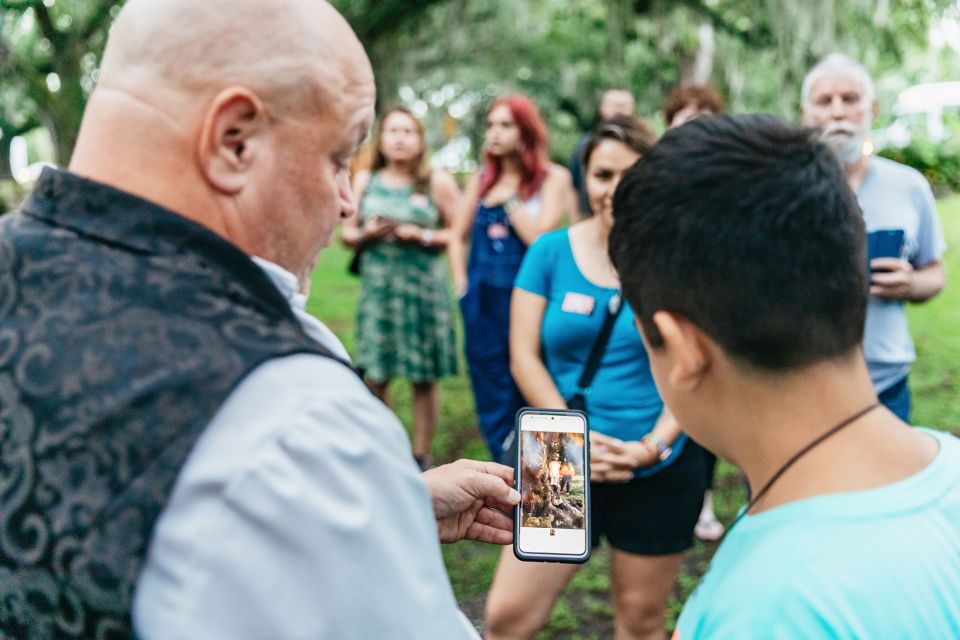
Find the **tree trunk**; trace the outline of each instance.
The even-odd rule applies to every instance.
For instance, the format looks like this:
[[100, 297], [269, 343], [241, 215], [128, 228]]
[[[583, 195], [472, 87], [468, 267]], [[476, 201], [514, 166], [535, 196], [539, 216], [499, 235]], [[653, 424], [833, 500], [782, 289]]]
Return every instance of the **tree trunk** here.
[[693, 63], [688, 80], [690, 83], [702, 85], [708, 84], [712, 75], [715, 51], [715, 43], [714, 30], [711, 22], [707, 21], [703, 21], [698, 28], [698, 48]]

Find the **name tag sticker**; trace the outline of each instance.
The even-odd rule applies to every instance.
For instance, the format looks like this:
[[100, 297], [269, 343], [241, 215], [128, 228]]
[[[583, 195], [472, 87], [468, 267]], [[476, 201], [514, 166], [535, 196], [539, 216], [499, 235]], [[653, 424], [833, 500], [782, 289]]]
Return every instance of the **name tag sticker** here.
[[505, 224], [499, 223], [488, 224], [487, 231], [488, 238], [496, 240], [497, 239], [503, 239], [509, 236], [509, 229]]
[[411, 205], [416, 208], [425, 208], [429, 205], [429, 201], [426, 195], [419, 193], [415, 193], [411, 195], [409, 200]]
[[591, 296], [574, 292], [567, 292], [564, 297], [562, 305], [562, 311], [587, 316], [591, 315], [596, 303], [595, 299]]

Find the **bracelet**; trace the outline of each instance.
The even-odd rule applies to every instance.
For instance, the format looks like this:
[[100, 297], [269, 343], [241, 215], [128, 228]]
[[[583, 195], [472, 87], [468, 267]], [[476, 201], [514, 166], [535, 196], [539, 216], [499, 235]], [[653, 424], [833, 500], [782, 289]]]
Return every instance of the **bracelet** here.
[[663, 461], [670, 457], [672, 453], [672, 448], [668, 445], [660, 438], [652, 432], [644, 436], [641, 441], [646, 444], [652, 445], [655, 449], [658, 460]]
[[420, 233], [420, 244], [425, 247], [429, 247], [432, 246], [434, 235], [433, 230], [426, 228], [421, 228]]

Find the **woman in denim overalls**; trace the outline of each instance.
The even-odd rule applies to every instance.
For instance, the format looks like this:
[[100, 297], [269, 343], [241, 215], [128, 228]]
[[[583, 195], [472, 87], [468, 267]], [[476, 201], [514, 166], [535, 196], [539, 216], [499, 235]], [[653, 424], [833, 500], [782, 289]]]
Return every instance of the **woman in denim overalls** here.
[[[494, 458], [501, 459], [504, 440], [513, 428], [514, 415], [524, 402], [511, 376], [508, 346], [509, 305], [514, 279], [527, 247], [543, 233], [556, 227], [566, 204], [572, 199], [571, 178], [566, 169], [550, 163], [547, 157], [547, 132], [536, 106], [525, 96], [515, 95], [497, 99], [488, 113], [483, 167], [467, 184], [463, 210], [455, 223], [453, 237], [448, 247], [455, 288], [460, 299], [465, 329], [466, 357], [474, 394], [480, 430]], [[471, 247], [468, 260], [465, 245], [468, 235]]]

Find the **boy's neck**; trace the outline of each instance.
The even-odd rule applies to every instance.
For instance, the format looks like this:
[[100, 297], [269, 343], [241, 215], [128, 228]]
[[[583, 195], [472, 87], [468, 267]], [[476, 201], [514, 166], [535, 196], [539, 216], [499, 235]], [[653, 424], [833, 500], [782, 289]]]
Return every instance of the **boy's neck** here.
[[[744, 381], [737, 393], [740, 408], [730, 413], [725, 427], [729, 454], [748, 476], [752, 495], [756, 495], [792, 457], [816, 439], [846, 419], [878, 401], [864, 364], [860, 361], [848, 367], [838, 363], [819, 364], [772, 384], [760, 379]], [[882, 406], [866, 413], [804, 454], [770, 488], [750, 512], [757, 513], [793, 501], [825, 494], [867, 490], [901, 480], [923, 469], [936, 456], [937, 444], [933, 439], [914, 431]], [[750, 398], [745, 406], [742, 398]]]

